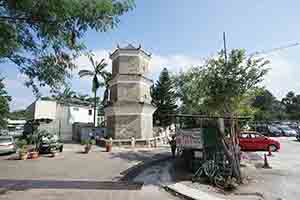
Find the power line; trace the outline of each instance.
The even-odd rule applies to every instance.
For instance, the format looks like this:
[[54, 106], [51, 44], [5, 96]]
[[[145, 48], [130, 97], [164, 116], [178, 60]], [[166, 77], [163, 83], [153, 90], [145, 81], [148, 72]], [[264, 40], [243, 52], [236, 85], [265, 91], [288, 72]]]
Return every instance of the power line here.
[[285, 45], [275, 48], [274, 48], [267, 50], [257, 51], [248, 55], [248, 57], [252, 57], [258, 55], [264, 54], [268, 54], [276, 51], [280, 51], [288, 48], [294, 47], [300, 45], [300, 43], [294, 43], [286, 45]]

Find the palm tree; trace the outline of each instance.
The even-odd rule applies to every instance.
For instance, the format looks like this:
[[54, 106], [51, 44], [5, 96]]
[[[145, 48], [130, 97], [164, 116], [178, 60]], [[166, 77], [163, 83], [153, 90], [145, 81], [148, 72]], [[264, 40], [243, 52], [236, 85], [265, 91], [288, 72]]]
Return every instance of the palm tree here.
[[71, 90], [71, 88], [70, 87], [66, 87], [62, 92], [57, 92], [57, 95], [52, 95], [52, 98], [58, 101], [64, 102], [69, 99], [70, 99], [76, 94], [75, 91]]
[[87, 100], [89, 96], [86, 94], [78, 94], [74, 97], [77, 99], [81, 101], [87, 101]]
[[112, 79], [112, 73], [110, 72], [105, 72], [103, 75], [104, 82], [105, 88], [104, 94], [102, 102], [103, 107], [104, 106], [108, 103], [109, 95], [109, 81], [113, 80]]
[[94, 124], [96, 127], [96, 118], [97, 100], [97, 91], [99, 87], [101, 87], [105, 86], [105, 83], [103, 82], [99, 82], [98, 76], [105, 80], [104, 78], [108, 72], [103, 69], [107, 66], [107, 64], [103, 58], [100, 62], [94, 61], [93, 56], [92, 54], [88, 54], [89, 59], [93, 67], [93, 70], [80, 70], [79, 73], [80, 78], [85, 77], [92, 77], [92, 90], [94, 93]]

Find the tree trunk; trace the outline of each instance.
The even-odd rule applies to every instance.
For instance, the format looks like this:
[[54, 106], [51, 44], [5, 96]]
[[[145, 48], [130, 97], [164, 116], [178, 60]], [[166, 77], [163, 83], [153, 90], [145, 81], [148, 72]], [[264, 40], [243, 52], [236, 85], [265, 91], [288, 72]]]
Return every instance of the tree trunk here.
[[224, 119], [220, 118], [218, 121], [218, 129], [219, 137], [221, 144], [222, 147], [224, 151], [225, 155], [230, 163], [232, 167], [233, 171], [233, 175], [237, 180], [240, 184], [242, 179], [241, 177], [240, 166], [238, 154], [234, 136], [234, 133], [231, 133], [231, 141], [232, 145], [226, 143], [225, 138], [225, 134]]
[[94, 126], [96, 127], [97, 126], [96, 123], [96, 116], [97, 102], [97, 97], [96, 99], [97, 95], [97, 90], [95, 90], [94, 93]]

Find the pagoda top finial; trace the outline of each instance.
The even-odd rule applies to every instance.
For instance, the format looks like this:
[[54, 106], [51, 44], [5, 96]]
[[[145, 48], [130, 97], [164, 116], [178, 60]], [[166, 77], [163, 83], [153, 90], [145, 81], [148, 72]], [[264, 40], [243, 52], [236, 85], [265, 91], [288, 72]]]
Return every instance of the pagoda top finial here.
[[117, 43], [117, 48], [112, 52], [114, 53], [110, 53], [110, 58], [111, 58], [115, 57], [115, 55], [121, 52], [139, 52], [139, 51], [146, 55], [146, 56], [151, 57], [151, 54], [142, 49], [142, 47], [140, 43], [138, 47], [136, 47], [130, 43], [128, 43], [128, 45], [124, 47], [120, 47], [119, 43], [118, 45]]

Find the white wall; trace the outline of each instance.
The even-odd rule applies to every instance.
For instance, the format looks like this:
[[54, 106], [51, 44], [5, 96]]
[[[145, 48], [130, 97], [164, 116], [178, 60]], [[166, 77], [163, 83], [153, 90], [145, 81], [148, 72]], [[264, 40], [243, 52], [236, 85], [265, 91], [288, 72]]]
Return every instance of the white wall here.
[[35, 102], [34, 119], [56, 119], [56, 103], [55, 101], [51, 101], [39, 100]]
[[[70, 114], [69, 123], [73, 124], [73, 123], [77, 122], [88, 123], [93, 123], [94, 117], [94, 108], [90, 107], [91, 108], [85, 107], [75, 106], [71, 106], [69, 107], [70, 111]], [[91, 111], [91, 115], [89, 115], [89, 110]], [[97, 118], [96, 119], [97, 121]]]
[[[61, 134], [62, 139], [68, 140], [72, 140], [72, 127], [73, 123], [77, 122], [86, 123], [93, 123], [94, 110], [93, 107], [88, 107], [72, 105], [62, 104], [57, 103], [54, 101], [38, 100], [32, 105], [34, 105], [31, 109], [34, 113], [34, 119], [53, 119], [52, 123], [46, 124], [41, 126], [40, 129], [45, 129], [49, 131], [54, 133]], [[91, 115], [89, 115], [89, 110], [91, 110]], [[97, 122], [97, 117], [96, 120]]]

